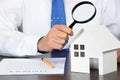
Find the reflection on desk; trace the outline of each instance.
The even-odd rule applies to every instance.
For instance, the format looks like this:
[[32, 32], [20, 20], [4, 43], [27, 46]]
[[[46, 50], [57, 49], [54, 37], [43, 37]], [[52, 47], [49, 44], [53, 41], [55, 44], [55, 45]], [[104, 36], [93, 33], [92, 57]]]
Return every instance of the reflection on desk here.
[[0, 76], [0, 80], [120, 80], [120, 64], [118, 64], [118, 71], [104, 75], [105, 76], [99, 76], [98, 74], [98, 70], [92, 69], [91, 68], [91, 73], [90, 74], [78, 73], [71, 73], [70, 68], [70, 60], [71, 59], [67, 58], [65, 66], [65, 71], [64, 75], [21, 75], [13, 76], [15, 75], [11, 76]]
[[118, 64], [118, 71], [104, 75], [99, 75], [98, 70], [96, 69], [91, 69], [91, 73], [90, 74], [78, 73], [71, 73], [71, 80], [79, 80], [77, 79], [84, 80], [120, 80], [120, 64]]

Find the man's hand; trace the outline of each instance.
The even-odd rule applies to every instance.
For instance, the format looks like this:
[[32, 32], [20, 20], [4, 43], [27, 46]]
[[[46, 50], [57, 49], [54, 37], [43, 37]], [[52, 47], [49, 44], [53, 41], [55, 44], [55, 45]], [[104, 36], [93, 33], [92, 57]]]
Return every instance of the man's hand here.
[[64, 25], [55, 25], [47, 34], [46, 36], [41, 39], [38, 43], [38, 49], [41, 51], [48, 51], [49, 52], [53, 50], [54, 49], [62, 50], [66, 41], [68, 40], [68, 37], [73, 35], [72, 29], [71, 29]]
[[117, 51], [117, 58], [119, 64], [120, 62], [120, 47]]

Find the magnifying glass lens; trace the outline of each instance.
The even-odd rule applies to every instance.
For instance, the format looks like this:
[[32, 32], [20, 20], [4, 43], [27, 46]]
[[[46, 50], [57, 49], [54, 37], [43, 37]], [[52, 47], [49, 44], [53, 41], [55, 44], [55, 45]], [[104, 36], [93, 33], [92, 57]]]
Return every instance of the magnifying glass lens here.
[[73, 11], [73, 16], [74, 20], [80, 22], [88, 20], [90, 17], [91, 19], [91, 14], [92, 16], [95, 12], [95, 10], [94, 6], [86, 4], [85, 4], [83, 5], [82, 5], [76, 8], [74, 12]]

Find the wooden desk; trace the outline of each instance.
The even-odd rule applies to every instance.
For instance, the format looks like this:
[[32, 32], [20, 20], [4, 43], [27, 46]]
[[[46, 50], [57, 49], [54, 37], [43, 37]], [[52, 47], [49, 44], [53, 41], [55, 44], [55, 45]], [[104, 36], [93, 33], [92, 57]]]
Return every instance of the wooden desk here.
[[102, 76], [100, 76], [99, 77], [98, 72], [97, 70], [91, 70], [91, 74], [87, 74], [77, 73], [71, 73], [70, 70], [70, 66], [69, 61], [70, 63], [69, 57], [66, 62], [65, 70], [65, 74], [63, 75], [21, 75], [13, 76], [15, 75], [11, 76], [0, 76], [0, 80], [120, 80], [120, 64], [118, 64], [118, 71]]

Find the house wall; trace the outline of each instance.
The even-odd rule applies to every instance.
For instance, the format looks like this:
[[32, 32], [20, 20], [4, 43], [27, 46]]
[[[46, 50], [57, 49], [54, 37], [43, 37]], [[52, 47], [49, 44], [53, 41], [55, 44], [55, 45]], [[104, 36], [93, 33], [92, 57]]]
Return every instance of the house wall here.
[[89, 59], [85, 58], [87, 59], [75, 58], [71, 58], [71, 72], [79, 72], [86, 73], [90, 73], [90, 68]]
[[113, 51], [111, 51], [103, 53], [103, 58], [102, 56], [99, 60], [99, 74], [102, 75], [116, 71], [117, 71], [117, 51], [115, 50]]
[[[89, 36], [91, 35], [86, 32], [84, 30], [81, 35], [75, 40], [71, 46], [72, 48], [74, 44], [84, 44], [85, 45], [85, 49], [86, 55], [92, 58], [100, 58], [98, 57], [103, 54], [101, 54], [102, 50], [101, 45], [100, 47], [96, 41], [96, 39], [95, 39], [91, 36]], [[73, 48], [72, 50], [74, 50]]]
[[[72, 43], [70, 48], [71, 56], [71, 71], [73, 72], [77, 72], [90, 73], [90, 56], [92, 56], [94, 58], [98, 58], [100, 54], [97, 52], [100, 52], [99, 48], [97, 46], [90, 37], [89, 35], [83, 32], [84, 33], [80, 35], [80, 37], [76, 40], [74, 40], [76, 41]], [[75, 51], [79, 52], [79, 56], [81, 51], [82, 53], [82, 51], [85, 52], [85, 57], [75, 57], [74, 54]], [[78, 44], [79, 45], [79, 49], [77, 50], [74, 49], [74, 44]], [[85, 49], [84, 50], [80, 50], [80, 45], [84, 45], [85, 47]]]
[[[90, 73], [90, 61], [88, 55], [85, 54], [83, 57], [83, 54], [81, 57], [81, 52], [84, 52], [85, 53], [85, 50], [81, 50], [80, 48], [80, 44], [78, 43], [77, 42], [78, 46], [78, 49], [74, 49], [74, 47], [73, 43], [70, 49], [71, 51], [70, 50], [71, 54], [71, 71], [74, 72], [79, 72], [86, 73]], [[75, 52], [77, 52], [77, 55], [75, 55]]]

